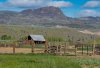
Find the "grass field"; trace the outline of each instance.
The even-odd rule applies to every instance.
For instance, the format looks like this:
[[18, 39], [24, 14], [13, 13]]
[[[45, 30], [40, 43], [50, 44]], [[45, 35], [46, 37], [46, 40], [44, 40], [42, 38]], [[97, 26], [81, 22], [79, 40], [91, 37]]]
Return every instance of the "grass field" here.
[[99, 66], [100, 62], [100, 59], [95, 59], [97, 58], [93, 59], [95, 58], [81, 58], [79, 59], [80, 58], [73, 56], [75, 57], [70, 57], [70, 58], [67, 56], [68, 57], [64, 56], [56, 56], [44, 54], [17, 54], [13, 55], [9, 54], [11, 55], [7, 54], [3, 54], [1, 55], [0, 56], [0, 68], [100, 68], [100, 64]]

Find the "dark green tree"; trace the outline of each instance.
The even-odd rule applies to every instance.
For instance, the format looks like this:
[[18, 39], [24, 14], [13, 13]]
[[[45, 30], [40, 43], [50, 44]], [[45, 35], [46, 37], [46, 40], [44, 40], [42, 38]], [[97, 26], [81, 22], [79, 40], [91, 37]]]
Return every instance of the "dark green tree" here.
[[1, 38], [1, 40], [11, 40], [13, 38], [10, 36], [6, 35], [2, 35]]

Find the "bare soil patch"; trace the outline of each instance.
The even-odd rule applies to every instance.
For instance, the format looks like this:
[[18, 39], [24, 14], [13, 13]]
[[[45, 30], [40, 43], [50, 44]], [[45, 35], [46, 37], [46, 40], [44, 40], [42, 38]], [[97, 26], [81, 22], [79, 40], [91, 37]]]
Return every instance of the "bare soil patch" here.
[[[32, 53], [31, 50], [33, 49], [29, 48], [16, 48], [15, 51], [15, 53]], [[0, 53], [13, 53], [13, 48], [11, 47], [0, 47]], [[44, 49], [40, 49], [36, 48], [34, 49], [34, 53], [43, 53], [44, 51]]]

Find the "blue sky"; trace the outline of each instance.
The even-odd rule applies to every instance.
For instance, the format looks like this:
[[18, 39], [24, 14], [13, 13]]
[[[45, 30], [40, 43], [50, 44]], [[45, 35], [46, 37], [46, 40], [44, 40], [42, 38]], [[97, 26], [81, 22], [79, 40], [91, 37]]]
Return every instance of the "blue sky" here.
[[38, 8], [47, 6], [51, 6], [58, 7], [63, 11], [66, 16], [73, 17], [78, 17], [93, 16], [100, 16], [100, 0], [0, 0], [0, 10], [5, 10], [20, 11], [26, 9], [33, 8], [31, 9]]

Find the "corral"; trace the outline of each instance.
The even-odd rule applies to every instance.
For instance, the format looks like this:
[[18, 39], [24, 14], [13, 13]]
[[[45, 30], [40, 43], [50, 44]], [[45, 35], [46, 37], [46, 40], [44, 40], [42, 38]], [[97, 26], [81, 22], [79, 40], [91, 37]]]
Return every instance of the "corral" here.
[[15, 53], [13, 54], [18, 53], [47, 53], [52, 54], [67, 55], [91, 55], [89, 56], [97, 54], [98, 55], [97, 51], [98, 53], [99, 51], [97, 50], [99, 50], [96, 45], [96, 43], [94, 47], [94, 44], [86, 44], [80, 43], [74, 44], [70, 44], [67, 42], [55, 42], [57, 41], [53, 42], [50, 42], [45, 39], [42, 35], [29, 35], [25, 40], [25, 42], [24, 43], [20, 41], [21, 42], [17, 41], [10, 41], [11, 43], [9, 45], [4, 42], [8, 42], [6, 41], [2, 41], [4, 40], [0, 41], [4, 43], [0, 44], [0, 53]]

